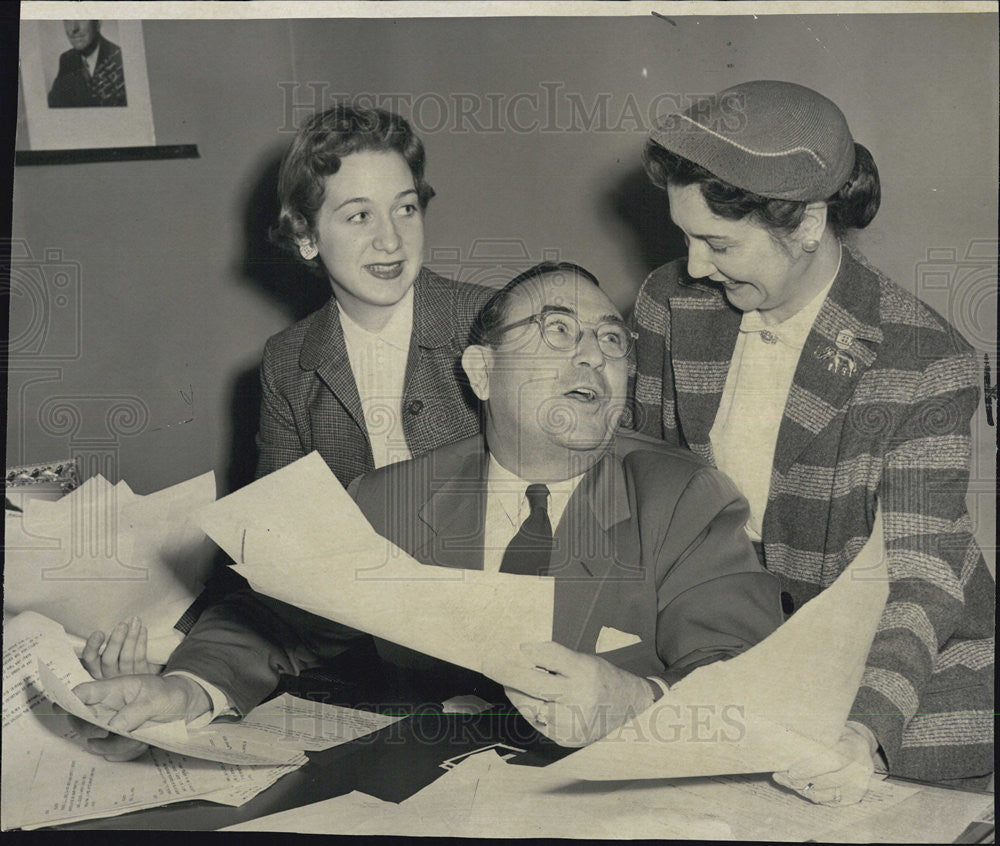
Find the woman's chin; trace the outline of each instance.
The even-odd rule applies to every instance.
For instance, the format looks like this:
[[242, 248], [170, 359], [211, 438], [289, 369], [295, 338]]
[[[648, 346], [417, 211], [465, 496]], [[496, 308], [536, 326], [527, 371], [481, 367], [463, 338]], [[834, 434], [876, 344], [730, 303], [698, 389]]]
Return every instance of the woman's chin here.
[[723, 287], [725, 296], [728, 302], [735, 308], [741, 311], [750, 311], [759, 308], [763, 301], [756, 289], [746, 283], [726, 283]]

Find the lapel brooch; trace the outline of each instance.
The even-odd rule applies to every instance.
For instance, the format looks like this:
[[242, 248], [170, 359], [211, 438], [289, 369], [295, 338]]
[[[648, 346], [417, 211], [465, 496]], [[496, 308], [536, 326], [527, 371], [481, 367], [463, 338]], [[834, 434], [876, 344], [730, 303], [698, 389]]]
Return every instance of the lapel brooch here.
[[855, 341], [855, 334], [850, 329], [842, 329], [837, 334], [834, 346], [828, 345], [821, 346], [814, 351], [814, 356], [819, 359], [827, 361], [826, 370], [849, 378], [854, 375], [857, 365], [852, 355], [848, 351]]

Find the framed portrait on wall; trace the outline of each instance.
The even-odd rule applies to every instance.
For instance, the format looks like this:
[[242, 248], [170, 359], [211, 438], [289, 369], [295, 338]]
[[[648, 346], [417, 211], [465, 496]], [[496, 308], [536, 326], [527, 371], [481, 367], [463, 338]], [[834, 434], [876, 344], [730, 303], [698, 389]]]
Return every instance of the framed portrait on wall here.
[[20, 23], [20, 56], [19, 81], [23, 113], [18, 116], [17, 151], [77, 150], [149, 146], [155, 144], [154, 130], [141, 21], [111, 20], [28, 20]]

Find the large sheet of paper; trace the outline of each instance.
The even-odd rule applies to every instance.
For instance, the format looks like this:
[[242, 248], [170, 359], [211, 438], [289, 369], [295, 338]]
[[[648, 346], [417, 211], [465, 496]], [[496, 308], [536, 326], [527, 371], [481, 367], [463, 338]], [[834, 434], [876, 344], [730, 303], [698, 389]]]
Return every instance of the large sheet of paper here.
[[876, 781], [860, 804], [841, 807], [817, 806], [759, 776], [736, 776], [656, 781], [585, 782], [569, 778], [549, 768], [509, 765], [494, 749], [470, 756], [399, 806], [357, 792], [233, 826], [230, 831], [284, 831], [301, 833], [520, 838], [537, 837], [568, 838], [802, 841], [813, 839], [829, 840], [836, 830], [879, 818], [918, 794], [918, 789]]
[[[5, 516], [4, 610], [7, 617], [31, 610], [59, 621], [70, 634], [84, 638], [98, 628], [108, 634], [117, 622], [139, 615], [149, 633], [147, 653], [153, 663], [163, 663], [182, 637], [173, 626], [198, 595], [211, 565], [203, 533], [193, 518], [194, 513], [215, 499], [214, 474], [208, 473], [147, 496], [136, 496], [123, 481], [114, 486], [98, 475], [57, 501], [28, 500], [23, 515]], [[84, 590], [88, 601], [78, 601]]]
[[478, 671], [490, 657], [510, 654], [523, 642], [551, 640], [555, 580], [550, 579], [422, 565], [376, 532], [319, 455], [315, 452], [206, 507], [200, 514], [201, 527], [238, 563], [235, 569], [259, 592], [422, 653]]
[[851, 564], [830, 587], [799, 609], [787, 622], [759, 644], [735, 658], [696, 669], [639, 716], [602, 739], [551, 765], [556, 772], [582, 779], [666, 778], [780, 771], [810, 752], [822, 753], [834, 745], [848, 717], [888, 593], [888, 579], [881, 515], [877, 515], [871, 538]]
[[0, 829], [27, 828], [103, 817], [194, 798], [234, 805], [242, 804], [301, 764], [245, 767], [195, 759], [158, 749], [127, 763], [112, 763], [90, 752], [64, 713], [56, 713], [40, 687], [36, 649], [43, 640], [65, 636], [59, 623], [28, 611], [4, 623], [2, 783]]

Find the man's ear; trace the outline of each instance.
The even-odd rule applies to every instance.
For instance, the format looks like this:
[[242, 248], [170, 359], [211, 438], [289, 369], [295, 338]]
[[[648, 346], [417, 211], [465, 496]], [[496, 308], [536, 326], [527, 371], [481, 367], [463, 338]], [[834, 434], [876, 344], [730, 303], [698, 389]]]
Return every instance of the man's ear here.
[[484, 401], [489, 400], [489, 376], [493, 363], [493, 350], [488, 347], [474, 344], [467, 347], [462, 354], [462, 366], [472, 388], [479, 400]]

